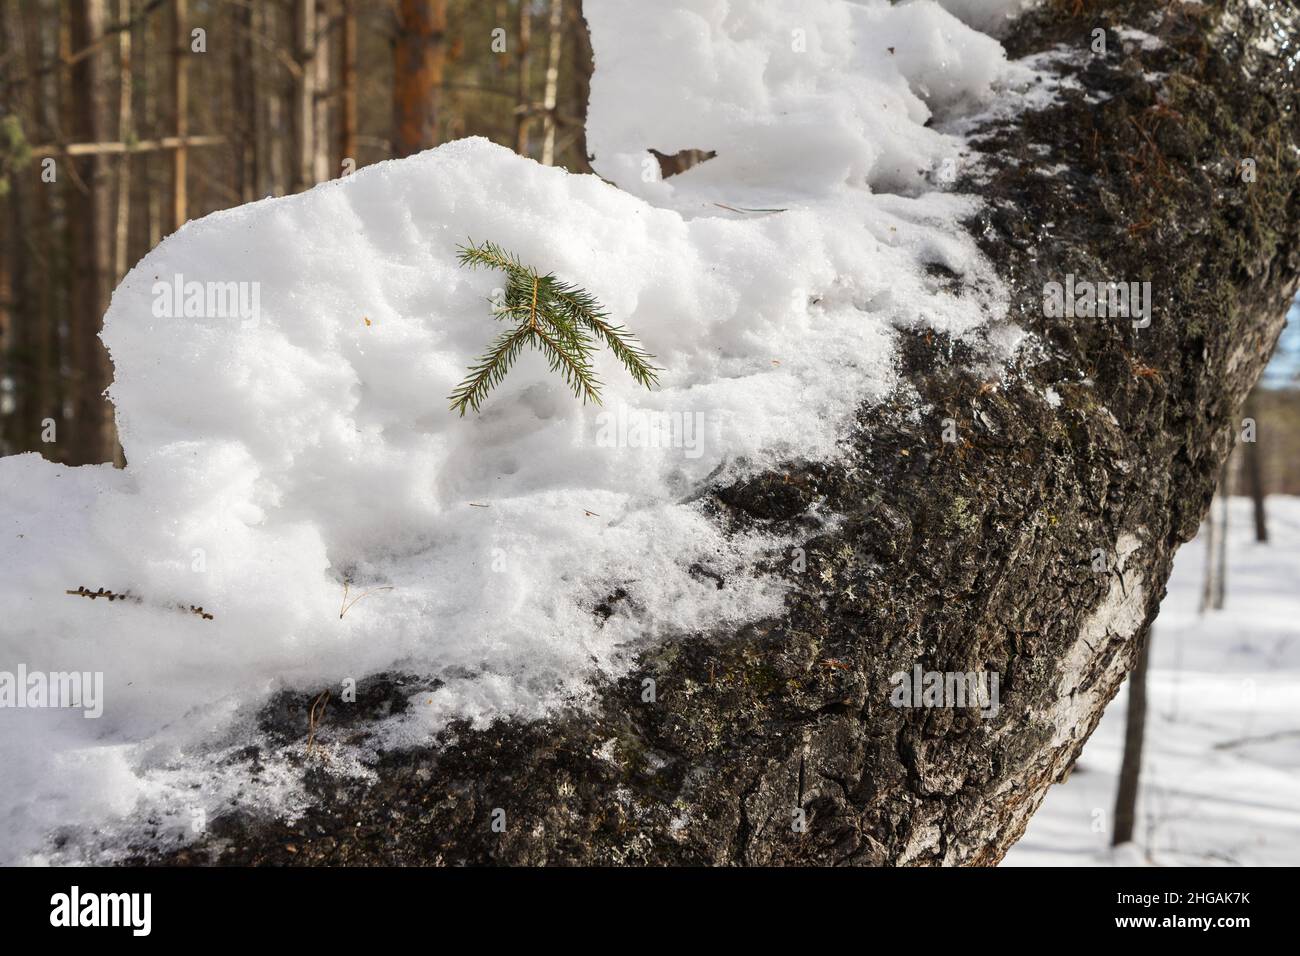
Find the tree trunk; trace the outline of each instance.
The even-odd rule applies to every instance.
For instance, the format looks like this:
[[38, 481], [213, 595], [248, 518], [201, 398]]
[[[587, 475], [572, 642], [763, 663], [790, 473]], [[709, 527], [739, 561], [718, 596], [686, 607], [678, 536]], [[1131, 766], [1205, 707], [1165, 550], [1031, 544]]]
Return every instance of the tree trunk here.
[[1201, 593], [1199, 607], [1199, 613], [1203, 614], [1212, 608], [1217, 586], [1215, 577], [1218, 571], [1217, 554], [1218, 519], [1212, 508], [1207, 514], [1203, 523], [1203, 539], [1205, 543], [1205, 549]]
[[578, 125], [574, 142], [575, 157], [572, 173], [592, 173], [591, 158], [588, 149], [585, 129], [587, 106], [590, 95], [590, 84], [593, 66], [593, 60], [589, 33], [583, 13], [582, 0], [571, 0], [569, 7], [569, 28], [571, 32], [573, 97], [575, 109], [575, 118]]
[[[261, 141], [268, 145], [263, 149], [264, 167], [260, 172], [261, 177], [259, 191], [263, 195], [283, 196], [289, 177], [287, 171], [288, 165], [284, 137], [276, 134], [282, 129], [285, 116], [286, 91], [284, 81], [271, 84], [271, 88], [261, 99], [262, 114], [258, 122], [264, 135]], [[257, 12], [261, 19], [261, 31], [273, 45], [282, 46], [283, 35], [286, 31], [285, 18], [281, 17], [275, 4], [259, 5]], [[268, 71], [272, 77], [280, 77], [282, 73], [277, 63]]]
[[554, 165], [557, 117], [556, 116], [558, 89], [563, 33], [563, 0], [550, 0], [548, 27], [548, 54], [543, 103], [543, 139], [541, 163], [548, 166]]
[[233, 24], [231, 50], [232, 105], [233, 109], [232, 123], [234, 168], [233, 184], [242, 202], [247, 203], [257, 198], [257, 179], [259, 138], [257, 134], [257, 115], [258, 63], [254, 40], [254, 9], [251, 3], [232, 5], [229, 9]]
[[[0, 455], [13, 454], [28, 448], [28, 431], [32, 413], [27, 404], [30, 398], [29, 383], [31, 376], [27, 330], [31, 328], [30, 322], [19, 324], [15, 317], [30, 312], [28, 246], [30, 239], [25, 213], [24, 196], [11, 179], [0, 179], [0, 197], [5, 203], [0, 209], [10, 227], [0, 233], [0, 382], [8, 381], [13, 390], [14, 404], [9, 413], [0, 400]], [[18, 114], [13, 76], [18, 73], [21, 33], [17, 28], [18, 11], [15, 3], [2, 3], [0, 7], [0, 101], [6, 113]]]
[[179, 142], [173, 153], [172, 186], [172, 230], [179, 229], [188, 219], [188, 151], [184, 142], [188, 134], [188, 116], [189, 108], [188, 75], [190, 48], [190, 33], [187, 0], [174, 0], [174, 41], [172, 71], [174, 122], [174, 134]]
[[[993, 865], [1019, 837], [1050, 786], [1068, 772], [1147, 640], [1178, 546], [1192, 538], [1206, 512], [1244, 402], [1277, 339], [1300, 269], [1300, 162], [1294, 149], [1256, 150], [1258, 142], [1300, 143], [1300, 95], [1271, 38], [1294, 35], [1298, 16], [1287, 5], [1235, 0], [1172, 6], [1161, 0], [1111, 4], [1114, 23], [1161, 35], [1161, 46], [1128, 54], [1113, 35], [1109, 55], [1062, 62], [1072, 80], [1055, 103], [1009, 120], [989, 120], [971, 144], [983, 161], [980, 179], [956, 184], [984, 200], [967, 225], [1009, 290], [1014, 321], [1037, 339], [989, 390], [976, 347], [936, 333], [900, 332], [899, 391], [882, 403], [863, 403], [843, 460], [828, 465], [793, 461], [744, 482], [700, 488], [702, 507], [721, 524], [799, 536], [801, 553], [779, 568], [790, 588], [781, 612], [738, 629], [676, 636], [642, 649], [624, 676], [594, 681], [591, 705], [538, 720], [453, 725], [441, 739], [375, 758], [370, 781], [304, 774], [311, 805], [293, 823], [234, 814], [170, 860], [232, 863]], [[1111, 319], [1066, 323], [1043, 316], [1042, 289], [1070, 273], [1152, 282], [1156, 315], [1147, 329]], [[997, 711], [893, 706], [894, 678], [915, 668], [1000, 676]], [[1013, 58], [1079, 44], [1096, 19], [1055, 5], [1017, 20], [1004, 42]], [[363, 713], [386, 713], [409, 698], [398, 674], [363, 679], [346, 733], [363, 733]], [[263, 712], [265, 725], [305, 742], [311, 694], [285, 694]], [[1250, 186], [1232, 179], [1233, 157], [1251, 155], [1265, 168]], [[963, 446], [940, 441], [946, 417], [961, 417]], [[493, 830], [494, 810], [505, 809], [506, 831]]]
[[[131, 159], [128, 151], [118, 159], [117, 203], [114, 240], [114, 256], [112, 277], [115, 284], [125, 275], [129, 265], [131, 174]], [[132, 106], [133, 81], [132, 68], [131, 29], [124, 29], [119, 32], [119, 87], [118, 140], [128, 144], [134, 137]], [[118, 0], [118, 22], [128, 22], [131, 18], [131, 0]]]
[[1256, 430], [1250, 442], [1243, 442], [1243, 468], [1246, 485], [1252, 501], [1256, 542], [1267, 543], [1268, 537], [1263, 471], [1259, 441], [1259, 408], [1253, 392], [1245, 407], [1245, 417], [1253, 421]]
[[403, 157], [437, 145], [440, 102], [446, 58], [447, 0], [399, 0], [394, 66], [394, 157]]
[[518, 27], [515, 41], [517, 78], [515, 138], [515, 151], [524, 156], [529, 155], [529, 129], [532, 108], [530, 75], [532, 10], [530, 0], [518, 0]]
[[1147, 708], [1147, 693], [1146, 676], [1154, 630], [1150, 630], [1139, 654], [1134, 667], [1128, 678], [1128, 693], [1124, 748], [1116, 799], [1112, 845], [1116, 846], [1132, 841], [1135, 827]]
[[355, 0], [343, 0], [341, 30], [341, 61], [340, 78], [341, 92], [338, 166], [335, 173], [340, 172], [343, 163], [350, 161], [357, 165], [357, 30]]
[[331, 155], [334, 143], [330, 136], [331, 94], [330, 9], [325, 0], [317, 0], [316, 14], [317, 38], [314, 44], [313, 60], [315, 97], [314, 104], [313, 182], [324, 182], [337, 174], [332, 169]]
[[[104, 393], [111, 380], [111, 363], [99, 336], [110, 293], [111, 246], [110, 183], [106, 159], [95, 156], [67, 160], [73, 189], [84, 188], [87, 194], [74, 196], [67, 209], [73, 249], [71, 314], [69, 320], [70, 367], [74, 370], [74, 413], [69, 463], [83, 464], [115, 461], [116, 436], [111, 406]], [[71, 89], [73, 104], [73, 136], [82, 141], [99, 141], [102, 128], [104, 77], [101, 51], [79, 60], [71, 69]], [[104, 0], [87, 0], [69, 6], [71, 44], [74, 50], [83, 49], [100, 37], [104, 24]]]
[[[143, 101], [144, 128], [150, 136], [157, 137], [162, 135], [160, 119], [160, 100], [159, 91], [161, 87], [159, 57], [152, 55], [155, 49], [165, 50], [170, 48], [165, 31], [165, 22], [160, 18], [152, 23], [146, 23], [143, 35], [147, 50], [143, 57], [145, 85]], [[163, 233], [163, 197], [158, 185], [157, 171], [159, 164], [157, 157], [146, 157], [142, 163], [149, 186], [146, 195], [145, 209], [148, 250], [154, 248], [161, 240]], [[173, 157], [166, 157], [166, 162], [171, 162]]]
[[1226, 593], [1226, 581], [1228, 573], [1228, 547], [1231, 489], [1230, 456], [1220, 469], [1218, 501], [1219, 505], [1219, 531], [1215, 542], [1217, 571], [1214, 576], [1214, 588], [1212, 596], [1212, 606], [1214, 610], [1221, 610], [1225, 607]]
[[314, 61], [316, 46], [316, 0], [294, 0], [293, 27], [294, 60], [296, 68], [293, 75], [292, 112], [291, 116], [292, 152], [290, 191], [299, 193], [315, 184], [315, 107], [316, 75]]

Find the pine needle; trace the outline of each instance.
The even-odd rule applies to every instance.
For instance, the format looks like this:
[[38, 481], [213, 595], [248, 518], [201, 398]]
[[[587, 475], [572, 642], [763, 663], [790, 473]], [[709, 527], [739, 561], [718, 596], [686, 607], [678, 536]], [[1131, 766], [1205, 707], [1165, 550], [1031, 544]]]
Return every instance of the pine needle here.
[[493, 311], [495, 319], [513, 321], [516, 325], [493, 340], [486, 354], [468, 369], [468, 375], [449, 397], [450, 407], [463, 417], [470, 408], [477, 413], [490, 391], [500, 384], [525, 346], [541, 351], [550, 369], [561, 376], [576, 398], [601, 405], [600, 384], [590, 358], [598, 342], [607, 346], [637, 383], [649, 389], [658, 384], [658, 369], [649, 362], [655, 357], [646, 351], [627, 328], [611, 324], [608, 314], [591, 294], [550, 274], [543, 275], [522, 263], [517, 256], [488, 240], [477, 246], [471, 239], [468, 245], [458, 247], [458, 262], [466, 268], [491, 268], [507, 274], [505, 294]]

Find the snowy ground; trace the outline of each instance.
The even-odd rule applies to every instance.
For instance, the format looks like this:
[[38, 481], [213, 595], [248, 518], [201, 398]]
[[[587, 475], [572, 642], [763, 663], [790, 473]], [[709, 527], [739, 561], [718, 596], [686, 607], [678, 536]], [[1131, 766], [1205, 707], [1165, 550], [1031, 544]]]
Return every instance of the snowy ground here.
[[1227, 600], [1223, 611], [1197, 615], [1206, 547], [1200, 538], [1181, 549], [1156, 626], [1149, 682], [1148, 726], [1135, 843], [1112, 855], [1108, 847], [1125, 720], [1126, 687], [1112, 703], [1066, 784], [1054, 786], [1020, 842], [1008, 854], [1005, 865], [1293, 865], [1300, 862], [1300, 587], [1300, 497], [1273, 497], [1267, 501], [1271, 540], [1266, 546], [1254, 542], [1249, 500], [1232, 500]]

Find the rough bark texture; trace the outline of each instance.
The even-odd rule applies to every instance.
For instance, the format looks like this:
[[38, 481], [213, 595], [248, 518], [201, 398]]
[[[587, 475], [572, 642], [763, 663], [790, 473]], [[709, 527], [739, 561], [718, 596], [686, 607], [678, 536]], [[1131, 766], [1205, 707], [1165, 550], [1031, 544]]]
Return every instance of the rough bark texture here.
[[[905, 338], [903, 372], [915, 392], [861, 412], [849, 459], [835, 466], [800, 464], [707, 494], [718, 521], [738, 528], [759, 523], [802, 534], [807, 570], [780, 568], [793, 588], [784, 614], [734, 633], [692, 634], [643, 652], [630, 675], [602, 686], [597, 708], [536, 723], [502, 722], [484, 731], [454, 725], [435, 746], [384, 756], [370, 785], [305, 771], [317, 806], [292, 825], [228, 814], [196, 845], [167, 855], [170, 862], [423, 863], [995, 864], [1020, 835], [1051, 784], [1066, 775], [1137, 655], [1162, 596], [1175, 549], [1195, 534], [1239, 424], [1239, 409], [1278, 336], [1299, 263], [1295, 13], [1231, 0], [1203, 6], [1136, 0], [1091, 5], [1087, 19], [1049, 10], [1021, 21], [1006, 42], [1013, 57], [1063, 44], [1084, 54], [1094, 25], [1131, 25], [1162, 37], [1163, 48], [1145, 52], [1109, 33], [1108, 53], [1071, 68], [1081, 85], [1060, 106], [985, 130], [978, 143], [993, 178], [972, 188], [988, 200], [971, 228], [1015, 295], [1011, 318], [1039, 339], [1011, 369], [990, 373], [975, 350], [930, 333]], [[1153, 282], [1154, 321], [1143, 330], [1124, 320], [1045, 319], [1041, 289], [1071, 272], [1081, 277]], [[1002, 706], [992, 720], [967, 710], [893, 708], [890, 675], [919, 663], [931, 671], [998, 671]], [[361, 683], [356, 704], [329, 710], [331, 733], [364, 735], [367, 716], [401, 706], [419, 682], [388, 676]], [[305, 740], [308, 698], [284, 696], [264, 714], [268, 730]], [[1238, 163], [1253, 157], [1258, 180], [1244, 184]], [[1253, 45], [1264, 35], [1283, 48], [1270, 58]], [[959, 441], [942, 442], [943, 419], [955, 419]], [[505, 810], [505, 833], [493, 831], [493, 809]], [[645, 679], [655, 681], [656, 702], [643, 702]], [[935, 266], [935, 283], [963, 281]]]

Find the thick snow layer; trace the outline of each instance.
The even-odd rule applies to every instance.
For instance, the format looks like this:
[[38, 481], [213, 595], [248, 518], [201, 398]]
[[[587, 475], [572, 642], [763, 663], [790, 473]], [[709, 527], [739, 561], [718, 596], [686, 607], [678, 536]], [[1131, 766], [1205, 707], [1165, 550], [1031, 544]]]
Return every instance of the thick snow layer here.
[[[784, 0], [739, 3], [728, 0], [683, 0], [672, 5], [609, 0], [586, 7], [596, 53], [597, 76], [591, 90], [589, 143], [598, 172], [638, 195], [691, 208], [690, 200], [710, 199], [735, 205], [778, 204], [838, 193], [845, 184], [893, 193], [927, 189], [927, 175], [955, 152], [955, 142], [923, 125], [933, 116], [985, 101], [1007, 64], [999, 43], [966, 27], [931, 0], [893, 6], [886, 2], [843, 3]], [[668, 155], [691, 149], [717, 152], [716, 157], [678, 177], [660, 182], [648, 146]]]
[[1122, 757], [1127, 688], [1112, 702], [1067, 782], [1053, 787], [1022, 838], [1007, 855], [1005, 865], [1294, 865], [1300, 858], [1300, 599], [1294, 586], [1300, 561], [1300, 498], [1269, 497], [1270, 543], [1255, 543], [1249, 499], [1231, 499], [1227, 594], [1224, 611], [1198, 614], [1205, 554], [1204, 537], [1180, 550], [1155, 628], [1152, 660], [1148, 674], [1148, 718], [1134, 842], [1114, 853], [1109, 846], [1118, 773]]
[[[262, 778], [250, 785], [223, 749], [248, 741], [256, 708], [277, 686], [316, 691], [387, 669], [442, 680], [389, 728], [387, 744], [426, 739], [451, 719], [535, 714], [580, 697], [593, 674], [619, 670], [633, 641], [730, 627], [780, 608], [782, 588], [741, 569], [790, 545], [761, 533], [725, 538], [694, 502], [703, 485], [796, 458], [834, 458], [859, 406], [894, 387], [895, 334], [919, 325], [967, 336], [1005, 312], [1000, 287], [960, 224], [976, 200], [941, 192], [932, 172], [964, 143], [924, 126], [933, 113], [985, 105], [1009, 73], [1000, 48], [931, 3], [681, 0], [670, 4], [607, 0], [587, 3], [596, 53], [590, 139], [607, 182], [538, 165], [482, 140], [459, 141], [285, 198], [265, 200], [191, 222], [146, 257], [117, 288], [104, 326], [127, 469], [59, 467], [31, 455], [0, 460], [0, 671], [103, 673], [103, 716], [89, 720], [73, 709], [0, 710], [0, 862], [28, 858], [64, 827], [69, 850], [87, 845], [82, 826], [180, 828], [237, 800], [293, 809], [291, 775], [268, 746]], [[658, 356], [663, 387], [646, 393], [602, 355], [605, 408], [579, 405], [535, 354], [525, 354], [479, 415], [453, 416], [445, 399], [495, 331], [488, 302], [500, 277], [457, 267], [456, 246], [488, 238], [592, 292]], [[719, 157], [669, 182], [642, 180], [646, 149], [715, 148]], [[247, 307], [232, 316], [191, 298], [192, 284]], [[937, 262], [964, 278], [959, 295], [941, 289], [924, 268]], [[65, 593], [83, 586], [133, 595], [113, 603]], [[618, 588], [627, 593], [606, 623], [592, 609]], [[346, 769], [356, 756], [334, 751], [331, 766]], [[342, 614], [345, 587], [362, 599]], [[761, 204], [780, 213], [737, 212]]]

